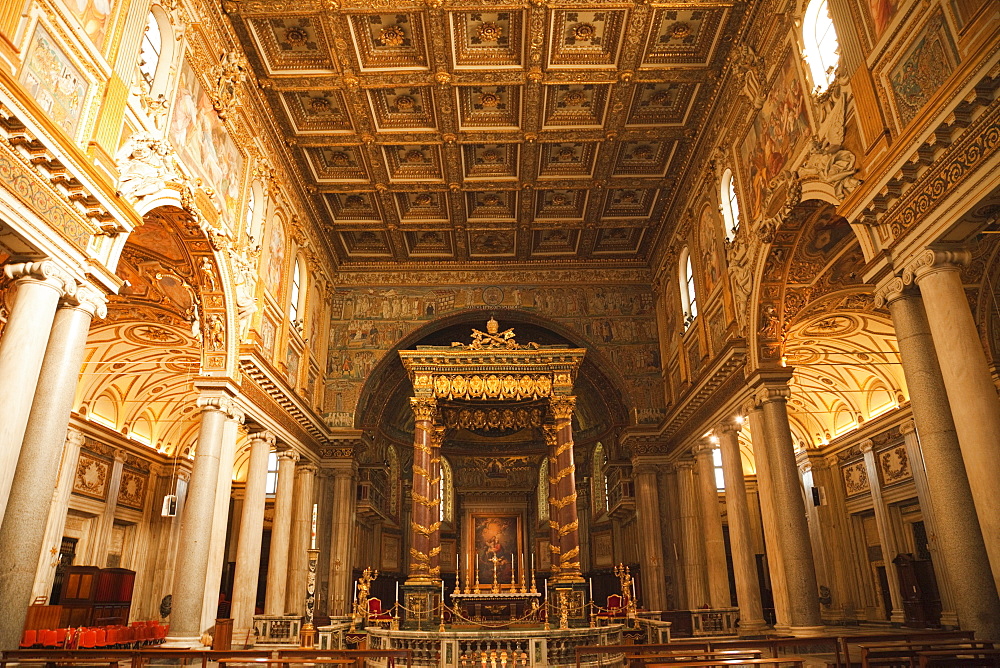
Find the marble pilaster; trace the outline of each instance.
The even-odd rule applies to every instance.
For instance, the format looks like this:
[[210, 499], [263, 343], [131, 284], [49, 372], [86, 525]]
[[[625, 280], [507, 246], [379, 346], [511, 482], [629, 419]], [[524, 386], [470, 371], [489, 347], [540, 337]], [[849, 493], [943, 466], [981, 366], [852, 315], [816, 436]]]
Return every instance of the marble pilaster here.
[[289, 549], [293, 512], [294, 476], [296, 463], [299, 458], [298, 453], [288, 450], [277, 453], [279, 467], [270, 545], [264, 610], [267, 615], [286, 615], [287, 576]]
[[758, 372], [756, 397], [762, 408], [772, 494], [778, 527], [778, 536], [788, 591], [789, 621], [793, 633], [803, 635], [823, 632], [822, 622], [819, 607], [819, 599], [813, 555], [803, 497], [803, 491], [788, 419], [786, 402], [789, 393], [787, 381], [793, 371], [789, 368], [783, 368], [768, 376]]
[[872, 499], [877, 529], [882, 549], [882, 555], [887, 577], [892, 609], [890, 613], [890, 621], [895, 625], [901, 625], [905, 620], [900, 589], [899, 574], [894, 560], [899, 552], [898, 542], [891, 526], [886, 505], [882, 495], [881, 481], [871, 439], [866, 439], [859, 444], [864, 457], [864, 461], [869, 483], [869, 488]]
[[904, 279], [912, 275], [920, 289], [927, 320], [947, 395], [968, 479], [993, 573], [1000, 574], [1000, 498], [996, 493], [996, 472], [1000, 470], [1000, 403], [985, 355], [983, 342], [969, 306], [960, 271], [961, 267], [971, 262], [971, 253], [964, 249], [948, 250], [928, 249], [917, 258], [904, 274]]
[[730, 540], [738, 607], [740, 611], [739, 634], [743, 636], [756, 636], [761, 634], [766, 626], [764, 618], [758, 581], [746, 488], [738, 438], [739, 424], [733, 420], [725, 420], [715, 430], [719, 442], [722, 459]]
[[657, 476], [657, 467], [659, 458], [636, 456], [632, 461], [636, 498], [636, 517], [639, 528], [640, 542], [640, 554], [642, 559], [644, 582], [644, 607], [651, 610], [665, 610], [667, 606], [666, 593], [666, 579], [663, 552], [663, 544], [659, 513], [660, 503]]
[[315, 475], [318, 470], [316, 465], [309, 463], [300, 464], [296, 469], [293, 509], [293, 521], [289, 555], [289, 564], [286, 603], [286, 610], [291, 614], [304, 614], [308, 573], [308, 550], [311, 546]]
[[731, 603], [727, 563], [721, 514], [713, 457], [714, 446], [710, 440], [706, 439], [693, 449], [697, 474], [698, 494], [702, 534], [704, 543], [708, 584], [709, 605], [714, 608], [730, 607]]
[[239, 535], [236, 552], [236, 563], [233, 586], [232, 616], [233, 620], [233, 645], [238, 648], [249, 644], [258, 587], [266, 497], [266, 484], [269, 454], [276, 441], [274, 434], [267, 431], [258, 431], [250, 434], [249, 439], [250, 449]]
[[700, 517], [697, 501], [698, 496], [694, 475], [694, 461], [679, 461], [677, 465], [677, 482], [679, 502], [679, 519], [682, 547], [686, 607], [691, 610], [709, 605], [709, 598], [705, 558], [705, 546], [700, 525]]
[[969, 461], [963, 461], [966, 444], [961, 444], [947, 388], [923, 301], [917, 292], [906, 287], [901, 279], [893, 278], [877, 290], [877, 298], [887, 302], [899, 345], [901, 365], [905, 376], [925, 474], [919, 476], [918, 489], [926, 480], [927, 502], [934, 516], [933, 541], [938, 545], [942, 558], [940, 564], [952, 589], [952, 596], [959, 623], [963, 629], [975, 630], [979, 637], [1000, 637], [1000, 598], [990, 564], [984, 533], [977, 514], [969, 472]]
[[213, 532], [220, 527], [214, 527], [216, 495], [226, 420], [242, 421], [242, 413], [233, 400], [227, 388], [203, 389], [197, 405], [201, 410], [201, 420], [190, 483], [188, 485], [172, 586], [172, 609], [166, 647], [201, 647], [202, 615], [205, 603], [205, 584], [209, 567], [211, 540]]
[[[13, 303], [0, 342], [0, 416], [0, 520], [3, 516], [29, 418], [58, 303], [63, 296], [72, 299], [76, 291], [76, 283], [68, 273], [52, 261], [44, 261], [4, 265], [4, 276], [13, 282]], [[79, 370], [78, 366], [72, 370], [74, 381]]]
[[0, 615], [0, 648], [17, 648], [32, 593], [39, 555], [43, 549], [52, 501], [53, 490], [57, 487], [60, 461], [67, 439], [67, 428], [90, 325], [95, 316], [103, 317], [106, 313], [104, 296], [89, 287], [79, 289], [77, 297], [62, 306], [55, 315], [42, 362], [35, 395], [25, 426], [23, 445], [18, 443], [25, 456], [18, 457], [0, 530], [0, 585], [0, 599], [5, 605], [4, 615]]

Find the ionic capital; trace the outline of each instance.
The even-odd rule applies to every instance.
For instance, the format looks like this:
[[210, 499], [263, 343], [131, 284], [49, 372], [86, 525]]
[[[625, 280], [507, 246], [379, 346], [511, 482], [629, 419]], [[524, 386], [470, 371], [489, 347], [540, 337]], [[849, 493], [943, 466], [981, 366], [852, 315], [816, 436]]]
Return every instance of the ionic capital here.
[[678, 472], [685, 471], [693, 471], [695, 463], [693, 460], [683, 459], [685, 460], [678, 460], [675, 464], [676, 469]]
[[711, 441], [711, 437], [706, 437], [699, 440], [699, 442], [692, 447], [691, 452], [696, 458], [703, 457], [711, 457], [716, 445]]
[[80, 311], [85, 313], [91, 318], [104, 319], [107, 315], [107, 296], [100, 291], [89, 285], [85, 284], [77, 287], [75, 294], [64, 296], [61, 307]]
[[872, 451], [875, 445], [873, 439], [865, 439], [858, 444], [859, 449], [863, 453], [868, 453]]
[[877, 285], [874, 291], [874, 301], [876, 308], [880, 308], [890, 305], [896, 301], [911, 296], [915, 296], [912, 291], [907, 289], [910, 287], [900, 276], [891, 276], [886, 279]]
[[790, 389], [787, 384], [779, 385], [774, 385], [765, 385], [758, 388], [755, 393], [755, 399], [758, 405], [762, 405], [766, 403], [779, 401], [786, 402], [790, 395]]
[[277, 439], [276, 435], [272, 432], [267, 430], [261, 430], [259, 431], [251, 432], [248, 437], [249, 441], [253, 444], [257, 442], [262, 442], [266, 444], [269, 449], [275, 446]]
[[926, 276], [940, 272], [957, 272], [963, 267], [969, 265], [972, 260], [972, 253], [966, 247], [940, 247], [936, 248], [927, 248], [910, 261], [904, 270], [902, 279], [905, 284], [915, 281], [919, 283]]
[[571, 420], [575, 406], [576, 396], [551, 396], [549, 400], [550, 409], [555, 420], [558, 421]]
[[730, 417], [723, 420], [717, 425], [715, 429], [717, 433], [722, 434], [734, 433], [738, 434], [742, 429], [743, 425], [742, 421], [738, 421], [735, 417]]
[[232, 398], [224, 396], [214, 395], [203, 395], [198, 397], [196, 404], [201, 411], [215, 411], [222, 412], [227, 419], [234, 420], [241, 424], [246, 417], [243, 411]]
[[436, 398], [422, 397], [410, 397], [411, 408], [414, 414], [415, 421], [433, 421], [437, 414], [438, 408], [438, 404]]
[[306, 474], [310, 475], [315, 476], [319, 470], [318, 466], [312, 462], [306, 461], [305, 463], [299, 464], [296, 468], [296, 474]]
[[47, 286], [55, 290], [63, 297], [73, 296], [77, 289], [77, 284], [69, 272], [50, 259], [37, 262], [29, 262], [8, 264], [4, 266], [4, 274], [7, 279], [20, 283], [33, 283]]
[[293, 450], [290, 449], [277, 452], [277, 459], [279, 460], [279, 464], [283, 461], [287, 461], [293, 464], [297, 462], [300, 458], [299, 454]]
[[658, 467], [651, 462], [633, 460], [632, 467], [632, 473], [637, 478], [651, 476], [655, 477], [658, 472]]
[[915, 433], [916, 429], [914, 419], [910, 418], [901, 423], [899, 427], [901, 434], [905, 436], [911, 433]]
[[65, 442], [67, 445], [79, 448], [83, 446], [85, 442], [85, 435], [76, 428], [68, 427]]

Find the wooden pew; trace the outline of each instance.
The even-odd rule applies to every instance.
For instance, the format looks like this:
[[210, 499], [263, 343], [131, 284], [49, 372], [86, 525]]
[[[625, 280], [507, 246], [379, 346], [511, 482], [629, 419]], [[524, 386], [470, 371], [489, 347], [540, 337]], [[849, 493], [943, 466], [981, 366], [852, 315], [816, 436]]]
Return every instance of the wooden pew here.
[[911, 641], [891, 642], [869, 645], [861, 645], [861, 662], [862, 668], [894, 668], [898, 667], [907, 668], [914, 668], [917, 664], [917, 653], [921, 651], [941, 650], [984, 649], [993, 649], [993, 642], [977, 642], [968, 640], [954, 639], [942, 641]]
[[844, 665], [849, 668], [853, 665], [850, 656], [850, 645], [882, 643], [900, 641], [942, 641], [963, 639], [972, 640], [974, 636], [973, 631], [916, 631], [914, 632], [886, 634], [887, 633], [844, 636], [840, 637]]
[[972, 649], [968, 650], [948, 649], [919, 651], [917, 655], [919, 668], [957, 668], [961, 667], [970, 668], [995, 668], [1000, 667], [1000, 647], [991, 649]]

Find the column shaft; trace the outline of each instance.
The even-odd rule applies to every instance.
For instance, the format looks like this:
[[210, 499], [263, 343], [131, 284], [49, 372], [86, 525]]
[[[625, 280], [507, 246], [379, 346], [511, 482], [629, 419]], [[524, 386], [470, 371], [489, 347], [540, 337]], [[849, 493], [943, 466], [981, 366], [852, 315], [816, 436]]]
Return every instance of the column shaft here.
[[872, 499], [877, 529], [882, 549], [882, 556], [887, 576], [891, 602], [890, 621], [894, 624], [902, 625], [905, 618], [903, 610], [898, 571], [893, 561], [899, 551], [895, 535], [892, 531], [888, 515], [888, 511], [882, 495], [881, 480], [873, 450], [873, 443], [869, 438], [859, 444], [863, 455], [869, 483], [869, 488]]
[[958, 264], [969, 254], [928, 251], [927, 264], [915, 270], [916, 280], [922, 296], [928, 323], [950, 405], [969, 483], [993, 572], [1000, 575], [1000, 498], [996, 493], [996, 472], [1000, 470], [1000, 404], [984, 353], [983, 343], [969, 307]]
[[959, 623], [963, 629], [975, 630], [978, 637], [1000, 637], [1000, 599], [991, 569], [983, 529], [978, 520], [969, 476], [947, 392], [924, 306], [919, 295], [904, 291], [900, 281], [896, 289], [887, 295], [887, 300], [899, 346], [901, 363], [907, 384], [924, 467], [929, 506], [934, 510], [934, 540], [939, 545], [946, 579], [953, 589], [953, 599]]
[[202, 629], [213, 629], [218, 613], [222, 574], [224, 568], [227, 536], [232, 508], [232, 477], [236, 453], [236, 444], [239, 434], [239, 425], [235, 420], [228, 416], [223, 428], [222, 446], [220, 453], [215, 509], [213, 524], [214, 529], [209, 548], [209, 564], [206, 574], [204, 602], [202, 612]]
[[308, 572], [308, 550], [311, 546], [315, 473], [319, 469], [311, 463], [297, 466], [295, 481], [293, 525], [289, 557], [288, 588], [286, 608], [291, 614], [304, 615]]
[[355, 528], [356, 504], [355, 463], [350, 458], [337, 461], [332, 470], [333, 480], [332, 517], [330, 555], [330, 564], [328, 613], [332, 616], [340, 616], [349, 614], [353, 596], [352, 589], [353, 532]]
[[692, 610], [709, 605], [709, 600], [705, 562], [705, 547], [701, 531], [698, 510], [696, 502], [697, 496], [694, 477], [694, 462], [684, 461], [677, 464], [677, 476], [679, 503], [680, 526], [683, 550], [685, 595], [687, 608]]
[[84, 434], [71, 426], [67, 431], [58, 478], [58, 483], [52, 497], [43, 546], [39, 556], [32, 599], [42, 596], [49, 597], [53, 586], [58, 553], [61, 545], [66, 522], [68, 506], [78, 461], [79, 452], [84, 440]]
[[199, 397], [198, 404], [202, 409], [201, 421], [191, 479], [188, 486], [172, 588], [172, 605], [170, 633], [167, 644], [171, 647], [201, 647], [201, 626], [212, 534], [218, 527], [213, 526], [217, 499], [216, 490], [226, 417], [240, 415], [229, 397], [212, 394]]
[[[75, 286], [69, 276], [50, 261], [7, 265], [3, 269], [6, 277], [14, 281], [13, 304], [0, 341], [0, 405], [0, 519], [3, 516], [22, 445], [41, 369], [58, 303], [63, 294], [75, 292]], [[74, 382], [79, 369], [78, 365], [73, 371]]]
[[663, 545], [659, 511], [660, 507], [657, 479], [657, 471], [655, 465], [639, 457], [633, 460], [633, 472], [636, 488], [636, 517], [639, 527], [643, 564], [645, 608], [652, 610], [666, 610], [665, 572], [663, 554]]
[[284, 451], [278, 454], [279, 466], [274, 515], [270, 542], [265, 603], [265, 615], [286, 615], [286, 595], [289, 547], [291, 529], [295, 463], [298, 459], [298, 455], [290, 451]]
[[747, 420], [749, 424], [757, 472], [758, 498], [760, 503], [767, 564], [775, 615], [775, 631], [786, 632], [790, 627], [788, 593], [779, 537], [779, 525], [774, 496], [769, 453], [765, 443], [766, 439], [762, 409], [752, 403], [747, 409]]
[[236, 564], [234, 576], [232, 609], [233, 627], [233, 644], [236, 648], [251, 644], [250, 631], [252, 627], [257, 595], [262, 547], [263, 524], [266, 500], [266, 483], [269, 453], [275, 442], [275, 436], [269, 432], [264, 431], [250, 434], [250, 451], [244, 495], [244, 499], [236, 555]]
[[699, 506], [701, 514], [701, 525], [705, 550], [708, 581], [709, 604], [714, 608], [731, 607], [731, 601], [726, 554], [713, 457], [713, 446], [709, 441], [694, 449], [698, 479]]
[[786, 407], [787, 384], [762, 387], [763, 414], [776, 513], [789, 602], [789, 620], [793, 631], [801, 634], [822, 631], [814, 562], [803, 496]]
[[572, 419], [576, 398], [569, 396], [550, 397], [550, 406], [555, 423], [547, 439], [549, 446], [549, 483], [550, 525], [552, 529], [553, 572], [552, 583], [559, 584], [584, 582], [580, 566], [580, 547], [573, 443]]
[[[440, 528], [438, 488], [439, 481], [434, 476], [435, 465], [432, 444], [434, 436], [434, 419], [437, 414], [437, 401], [432, 398], [411, 398], [411, 406], [414, 412], [414, 446], [411, 530], [410, 567], [406, 585], [436, 585], [440, 578], [439, 571], [433, 571], [431, 559], [437, 556], [431, 554], [435, 547], [440, 551]], [[439, 544], [434, 545], [435, 536]]]
[[725, 484], [726, 504], [737, 597], [740, 613], [740, 635], [759, 635], [765, 627], [754, 553], [747, 495], [738, 438], [738, 425], [726, 421], [716, 431], [719, 438]]
[[[0, 600], [5, 602], [4, 614], [0, 616], [0, 648], [12, 649], [18, 646], [28, 607], [32, 600], [32, 590], [39, 557], [43, 547], [53, 491], [57, 486], [61, 456], [66, 443], [67, 427], [90, 324], [96, 311], [103, 309], [103, 298], [94, 293], [94, 300], [79, 306], [61, 308], [56, 315], [45, 352], [37, 387], [24, 434], [24, 456], [18, 459], [0, 532], [0, 545], [7, 547], [0, 551]], [[10, 384], [10, 379], [4, 379], [3, 385]]]

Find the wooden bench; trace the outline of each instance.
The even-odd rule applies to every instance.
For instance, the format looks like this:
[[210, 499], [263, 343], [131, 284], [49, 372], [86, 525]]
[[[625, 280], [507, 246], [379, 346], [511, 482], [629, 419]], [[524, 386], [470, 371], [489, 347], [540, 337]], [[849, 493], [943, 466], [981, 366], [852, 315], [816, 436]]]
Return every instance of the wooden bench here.
[[917, 653], [921, 651], [943, 650], [978, 649], [993, 649], [993, 642], [978, 642], [967, 640], [955, 639], [942, 641], [908, 641], [881, 643], [874, 645], [860, 645], [862, 668], [893, 668], [897, 667], [908, 668], [914, 668], [917, 664]]
[[[720, 650], [712, 651], [679, 650], [672, 652], [665, 652], [646, 655], [640, 655], [640, 659], [645, 663], [641, 664], [647, 668], [654, 668], [661, 665], [672, 665], [682, 660], [723, 659], [756, 659], [763, 658], [761, 650]], [[626, 659], [636, 658], [625, 653]]]
[[850, 645], [871, 644], [894, 642], [904, 642], [927, 641], [943, 642], [950, 640], [972, 640], [974, 636], [972, 631], [919, 631], [913, 632], [888, 634], [884, 633], [849, 636], [841, 636], [840, 640], [843, 651], [843, 665], [849, 668], [853, 665], [850, 656]]
[[0, 657], [0, 668], [6, 668], [8, 663], [30, 664], [83, 665], [107, 665], [113, 668], [120, 668], [121, 664], [130, 664], [135, 650], [68, 650], [56, 649], [52, 650], [32, 649], [4, 651]]
[[792, 668], [803, 668], [805, 659], [798, 657], [789, 656], [778, 658], [736, 659], [724, 659], [720, 658], [700, 660], [682, 661], [676, 663], [662, 664], [671, 668], [716, 668], [728, 666], [774, 666], [778, 668], [785, 666]]
[[954, 668], [962, 667], [971, 668], [979, 668], [1000, 667], [1000, 647], [991, 649], [971, 649], [967, 650], [947, 649], [921, 651], [917, 653], [918, 664], [919, 668], [941, 667]]

